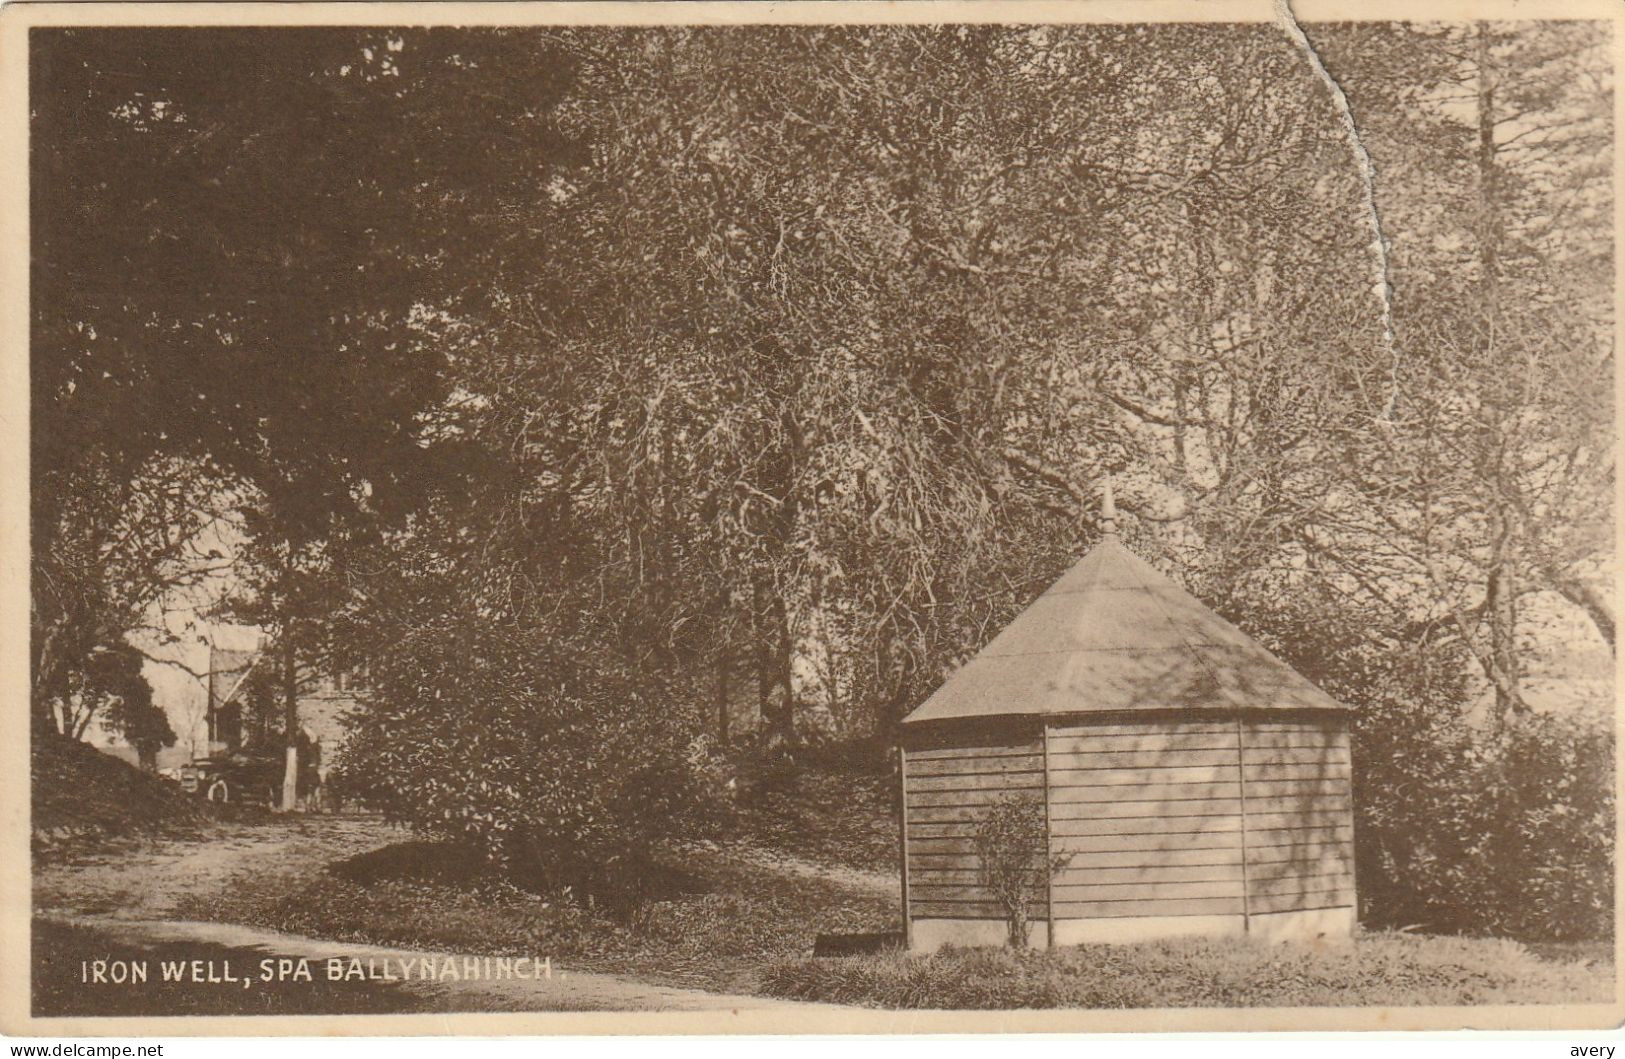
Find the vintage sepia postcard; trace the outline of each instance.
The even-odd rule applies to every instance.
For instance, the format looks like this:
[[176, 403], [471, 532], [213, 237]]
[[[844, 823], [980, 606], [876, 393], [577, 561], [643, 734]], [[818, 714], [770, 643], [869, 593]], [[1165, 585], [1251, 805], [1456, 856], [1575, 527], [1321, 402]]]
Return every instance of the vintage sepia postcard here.
[[17, 702], [6, 728], [0, 1027], [10, 1034], [578, 1034], [1602, 1028], [1625, 1020], [1616, 979], [1616, 82], [1623, 8], [1603, 4], [967, 3], [13, 4], [0, 13], [5, 450], [3, 666]]

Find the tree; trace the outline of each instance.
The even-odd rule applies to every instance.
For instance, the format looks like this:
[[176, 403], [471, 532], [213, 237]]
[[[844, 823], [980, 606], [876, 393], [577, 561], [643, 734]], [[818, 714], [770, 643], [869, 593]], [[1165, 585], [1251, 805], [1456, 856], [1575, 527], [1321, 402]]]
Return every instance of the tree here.
[[109, 699], [105, 724], [136, 748], [142, 768], [155, 772], [158, 749], [175, 745], [177, 738], [163, 710], [154, 703], [152, 688], [140, 671], [145, 657], [138, 651], [127, 649], [106, 652], [97, 656], [90, 673], [95, 692]]
[[[1236, 30], [1217, 46], [1176, 28], [1150, 39], [1115, 30], [948, 29], [656, 31], [564, 36], [581, 90], [565, 112], [590, 161], [562, 170], [545, 205], [547, 240], [525, 259], [570, 259], [568, 275], [545, 272], [505, 291], [508, 320], [491, 328], [494, 374], [471, 367], [465, 387], [485, 402], [478, 419], [523, 428], [493, 451], [527, 446], [537, 462], [518, 471], [604, 526], [598, 574], [630, 645], [661, 645], [668, 663], [705, 654], [704, 629], [746, 629], [771, 742], [795, 737], [794, 669], [834, 668], [861, 727], [883, 726], [1073, 555], [1086, 527], [1077, 480], [1128, 454], [1174, 468], [1141, 487], [1152, 498], [1174, 486], [1212, 514], [1203, 527], [1214, 539], [1271, 460], [1292, 492], [1277, 505], [1310, 509], [1338, 465], [1332, 447], [1303, 444], [1322, 423], [1350, 432], [1370, 406], [1347, 394], [1380, 370], [1365, 252], [1370, 238], [1340, 132], [1307, 118], [1299, 96], [1271, 89], [1309, 75], [1289, 43], [1268, 31]], [[1269, 266], [1222, 281], [1259, 244], [1277, 254]], [[1170, 290], [1203, 289], [1179, 321], [1165, 318]], [[1179, 436], [1180, 400], [1210, 444]], [[1258, 304], [1249, 335], [1236, 341], [1245, 297]], [[1217, 75], [1236, 66], [1259, 72], [1236, 86]], [[569, 434], [567, 446], [537, 441], [544, 425]], [[1211, 140], [1205, 125], [1217, 107], [1227, 123]], [[586, 416], [552, 402], [561, 386]], [[1149, 499], [1134, 505], [1147, 519], [1165, 517]], [[1174, 377], [1170, 351], [1193, 351]], [[1320, 86], [1306, 107], [1331, 108]]]
[[51, 727], [74, 683], [93, 666], [99, 653], [131, 651], [133, 633], [143, 642], [163, 644], [176, 638], [164, 620], [166, 609], [180, 599], [196, 593], [230, 564], [216, 533], [224, 508], [218, 478], [204, 462], [152, 454], [131, 456], [99, 452], [84, 454], [80, 462], [37, 472], [34, 509], [33, 583], [31, 597], [32, 715], [35, 726]]
[[150, 770], [156, 769], [156, 755], [160, 748], [174, 745], [176, 738], [163, 711], [154, 704], [152, 688], [142, 673], [144, 658], [141, 652], [127, 644], [95, 651], [84, 668], [70, 674], [66, 693], [59, 698], [56, 705], [58, 727], [61, 733], [76, 739], [83, 738], [94, 722], [112, 733], [121, 736], [137, 750], [141, 767]]
[[1442, 26], [1344, 26], [1326, 33], [1331, 66], [1347, 86], [1379, 167], [1379, 199], [1392, 249], [1398, 358], [1395, 367], [1396, 413], [1389, 429], [1370, 433], [1348, 452], [1366, 468], [1336, 531], [1318, 543], [1345, 575], [1388, 584], [1379, 603], [1460, 638], [1493, 691], [1499, 717], [1526, 713], [1521, 681], [1532, 643], [1532, 596], [1555, 593], [1587, 616], [1611, 651], [1614, 626], [1605, 591], [1612, 516], [1611, 291], [1608, 72], [1597, 25], [1583, 23], [1465, 23]]
[[[358, 510], [378, 521], [402, 517], [429, 471], [415, 416], [438, 400], [443, 362], [418, 326], [445, 293], [435, 274], [462, 249], [456, 212], [487, 208], [535, 171], [529, 151], [491, 152], [467, 138], [479, 108], [503, 115], [528, 148], [553, 146], [545, 126], [530, 120], [555, 81], [535, 73], [492, 90], [482, 61], [511, 47], [503, 34], [416, 34], [409, 58], [403, 36], [383, 31], [75, 30], [46, 32], [33, 37], [33, 478], [36, 718], [44, 718], [67, 670], [84, 663], [87, 650], [133, 629], [144, 607], [219, 566], [180, 563], [175, 554], [207, 540], [210, 521], [252, 501], [262, 515], [253, 532], [290, 556], [311, 548]], [[125, 512], [134, 494], [148, 498], [137, 527]], [[198, 62], [198, 48], [234, 62]]]

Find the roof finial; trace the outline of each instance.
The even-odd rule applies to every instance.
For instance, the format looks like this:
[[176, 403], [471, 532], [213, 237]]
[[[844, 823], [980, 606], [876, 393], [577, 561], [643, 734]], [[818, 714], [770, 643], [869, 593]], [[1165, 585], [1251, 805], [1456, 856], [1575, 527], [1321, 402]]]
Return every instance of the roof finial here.
[[1116, 535], [1117, 527], [1117, 513], [1114, 499], [1113, 484], [1113, 478], [1111, 472], [1107, 471], [1104, 476], [1102, 495], [1101, 520], [1101, 530], [1103, 535], [1110, 537]]

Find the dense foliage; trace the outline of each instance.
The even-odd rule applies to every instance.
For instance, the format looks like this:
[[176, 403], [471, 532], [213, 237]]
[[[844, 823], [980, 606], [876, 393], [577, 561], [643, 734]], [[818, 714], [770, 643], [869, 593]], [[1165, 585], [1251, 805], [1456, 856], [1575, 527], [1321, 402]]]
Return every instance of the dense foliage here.
[[1612, 936], [1614, 927], [1614, 751], [1611, 727], [1603, 723], [1532, 716], [1486, 736], [1458, 720], [1444, 720], [1411, 706], [1364, 717], [1356, 746], [1359, 873], [1363, 916], [1369, 925], [1495, 935], [1534, 940], [1577, 940]]
[[655, 856], [669, 837], [703, 834], [719, 825], [726, 810], [726, 775], [695, 726], [667, 701], [657, 704], [628, 676], [594, 667], [548, 637], [490, 630], [468, 621], [437, 627], [380, 661], [373, 701], [347, 746], [341, 786], [394, 819], [465, 843], [474, 856], [492, 860], [518, 882], [536, 889], [577, 889], [585, 898], [632, 910], [647, 896]]
[[1521, 716], [1502, 721], [1476, 692], [1466, 649], [1457, 641], [1411, 641], [1369, 622], [1369, 616], [1340, 611], [1335, 600], [1308, 596], [1288, 611], [1252, 614], [1261, 636], [1312, 680], [1352, 707], [1356, 863], [1361, 921], [1369, 927], [1496, 935], [1536, 941], [1611, 937], [1614, 917], [1614, 732], [1607, 713], [1579, 711]]
[[177, 737], [166, 714], [154, 701], [152, 688], [142, 672], [143, 659], [138, 652], [123, 646], [117, 649], [100, 653], [93, 658], [87, 672], [88, 684], [84, 694], [106, 699], [105, 725], [135, 747], [143, 767], [154, 768], [158, 749], [174, 745]]

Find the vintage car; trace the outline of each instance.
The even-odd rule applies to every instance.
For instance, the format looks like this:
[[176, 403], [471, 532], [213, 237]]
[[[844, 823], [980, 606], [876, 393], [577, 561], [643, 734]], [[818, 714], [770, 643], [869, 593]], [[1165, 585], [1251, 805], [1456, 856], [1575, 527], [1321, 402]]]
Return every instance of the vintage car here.
[[[284, 757], [280, 751], [266, 753], [243, 749], [196, 760], [179, 768], [178, 778], [184, 790], [216, 802], [275, 805], [280, 797], [284, 768]], [[299, 781], [299, 795], [305, 799], [319, 783], [313, 768], [301, 767]]]

